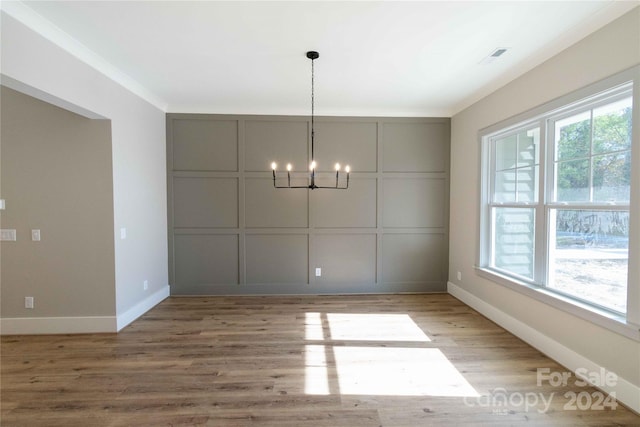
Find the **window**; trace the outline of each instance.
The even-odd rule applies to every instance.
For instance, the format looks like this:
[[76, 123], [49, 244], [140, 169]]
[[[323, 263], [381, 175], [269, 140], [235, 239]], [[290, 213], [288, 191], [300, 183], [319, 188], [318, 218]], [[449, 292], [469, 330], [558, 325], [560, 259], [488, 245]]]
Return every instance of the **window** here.
[[550, 189], [552, 202], [548, 204], [548, 267], [547, 286], [557, 291], [621, 313], [626, 313], [629, 234], [629, 212], [631, 169], [631, 127], [632, 97], [625, 90], [618, 99], [607, 99], [564, 117], [549, 120], [549, 133], [554, 138], [550, 141], [553, 148], [553, 172]]
[[535, 226], [536, 210], [533, 206], [537, 204], [539, 197], [539, 181], [538, 177], [539, 163], [540, 128], [538, 125], [515, 130], [504, 135], [497, 135], [491, 139], [493, 159], [491, 214], [492, 231], [491, 244], [491, 266], [502, 271], [534, 281], [535, 255]]
[[628, 309], [627, 301], [630, 228], [631, 207], [632, 184], [632, 166], [632, 140], [633, 82], [628, 82], [563, 105], [556, 101], [553, 106], [542, 107], [509, 123], [495, 126], [482, 133], [483, 157], [480, 269], [505, 279], [513, 284], [522, 285], [579, 305], [625, 317]]

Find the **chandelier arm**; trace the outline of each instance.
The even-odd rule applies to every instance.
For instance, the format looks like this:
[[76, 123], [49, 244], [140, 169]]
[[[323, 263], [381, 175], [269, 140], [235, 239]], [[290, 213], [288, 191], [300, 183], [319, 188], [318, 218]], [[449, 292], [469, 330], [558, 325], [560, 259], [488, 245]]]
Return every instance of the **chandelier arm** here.
[[336, 186], [319, 186], [315, 184], [315, 179], [310, 184], [301, 186], [292, 186], [291, 183], [290, 174], [288, 174], [287, 179], [287, 185], [278, 185], [276, 180], [277, 176], [274, 171], [273, 178], [273, 182], [274, 188], [281, 189], [291, 188], [292, 189], [296, 188], [305, 189], [339, 189], [343, 190], [349, 188], [349, 184], [350, 178], [347, 174], [346, 183], [341, 187], [338, 180], [336, 180]]
[[343, 190], [348, 189], [348, 184], [342, 187], [334, 186], [316, 186], [313, 188], [320, 189], [338, 189]]
[[344, 190], [349, 188], [348, 185], [342, 186], [344, 187], [326, 186], [316, 186], [318, 185], [313, 186], [309, 185], [305, 186], [284, 186], [274, 185], [274, 188], [281, 189], [312, 189], [310, 190], [317, 189], [337, 189]]
[[310, 190], [317, 189], [334, 189], [345, 190], [349, 188], [347, 184], [343, 187], [327, 186], [313, 186], [309, 185], [305, 186], [284, 186], [274, 185], [274, 188], [279, 189], [312, 189]]

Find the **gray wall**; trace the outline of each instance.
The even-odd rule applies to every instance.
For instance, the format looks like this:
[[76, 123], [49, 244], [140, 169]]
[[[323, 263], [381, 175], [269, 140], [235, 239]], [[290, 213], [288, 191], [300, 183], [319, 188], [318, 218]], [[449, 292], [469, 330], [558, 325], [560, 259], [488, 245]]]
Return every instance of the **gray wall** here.
[[[6, 210], [0, 211], [2, 228], [17, 229], [17, 241], [1, 243], [1, 308], [3, 318], [43, 317], [115, 316], [115, 300], [111, 135], [110, 121], [104, 120], [91, 120], [6, 88], [1, 88], [1, 132], [2, 146], [0, 191], [6, 202]], [[35, 297], [35, 309], [24, 309], [24, 296]], [[31, 241], [31, 229], [41, 229], [41, 242]]]
[[[294, 170], [305, 171], [310, 157], [310, 125], [308, 117], [286, 116], [239, 116], [167, 114], [169, 244], [171, 294], [365, 293], [445, 291], [448, 266], [449, 146], [450, 120], [442, 118], [417, 119], [321, 117], [316, 120], [316, 158], [320, 169], [331, 181], [335, 175], [330, 172], [336, 161], [352, 166], [350, 189], [344, 190], [273, 189], [270, 163], [277, 160], [282, 170], [288, 161], [294, 164]], [[305, 183], [306, 172], [294, 174], [296, 183]], [[322, 277], [315, 277], [315, 267], [322, 267]]]

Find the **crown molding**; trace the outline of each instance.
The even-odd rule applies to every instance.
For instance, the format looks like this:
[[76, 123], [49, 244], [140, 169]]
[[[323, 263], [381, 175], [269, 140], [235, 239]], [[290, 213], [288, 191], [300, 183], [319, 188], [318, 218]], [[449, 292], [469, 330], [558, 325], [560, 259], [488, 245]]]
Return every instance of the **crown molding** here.
[[21, 1], [16, 0], [6, 1], [0, 1], [0, 10], [10, 16], [86, 64], [162, 111], [166, 112], [168, 104], [130, 76], [126, 74], [80, 42], [40, 15]]

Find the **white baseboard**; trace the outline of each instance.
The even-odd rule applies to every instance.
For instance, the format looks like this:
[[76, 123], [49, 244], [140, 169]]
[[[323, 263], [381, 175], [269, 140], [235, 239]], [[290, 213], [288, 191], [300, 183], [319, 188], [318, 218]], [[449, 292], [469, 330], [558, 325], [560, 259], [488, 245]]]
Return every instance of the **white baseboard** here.
[[5, 335], [55, 334], [99, 333], [112, 333], [116, 332], [116, 316], [88, 316], [86, 317], [49, 317], [27, 318], [6, 318], [0, 319], [0, 334]]
[[[601, 366], [540, 332], [479, 298], [455, 284], [448, 281], [448, 293], [474, 309], [556, 361], [574, 372], [579, 369], [586, 370], [590, 372], [600, 372]], [[613, 373], [618, 378], [614, 386], [598, 385], [600, 389], [607, 393], [614, 393], [618, 401], [636, 412], [640, 414], [640, 387]]]
[[169, 296], [169, 286], [165, 286], [151, 295], [122, 314], [117, 316], [58, 317], [18, 318], [0, 318], [0, 335], [64, 334], [99, 333], [114, 333], [119, 331]]
[[125, 312], [117, 316], [117, 330], [118, 332], [151, 309], [170, 295], [170, 286], [165, 286], [154, 293], [144, 300], [135, 305]]

